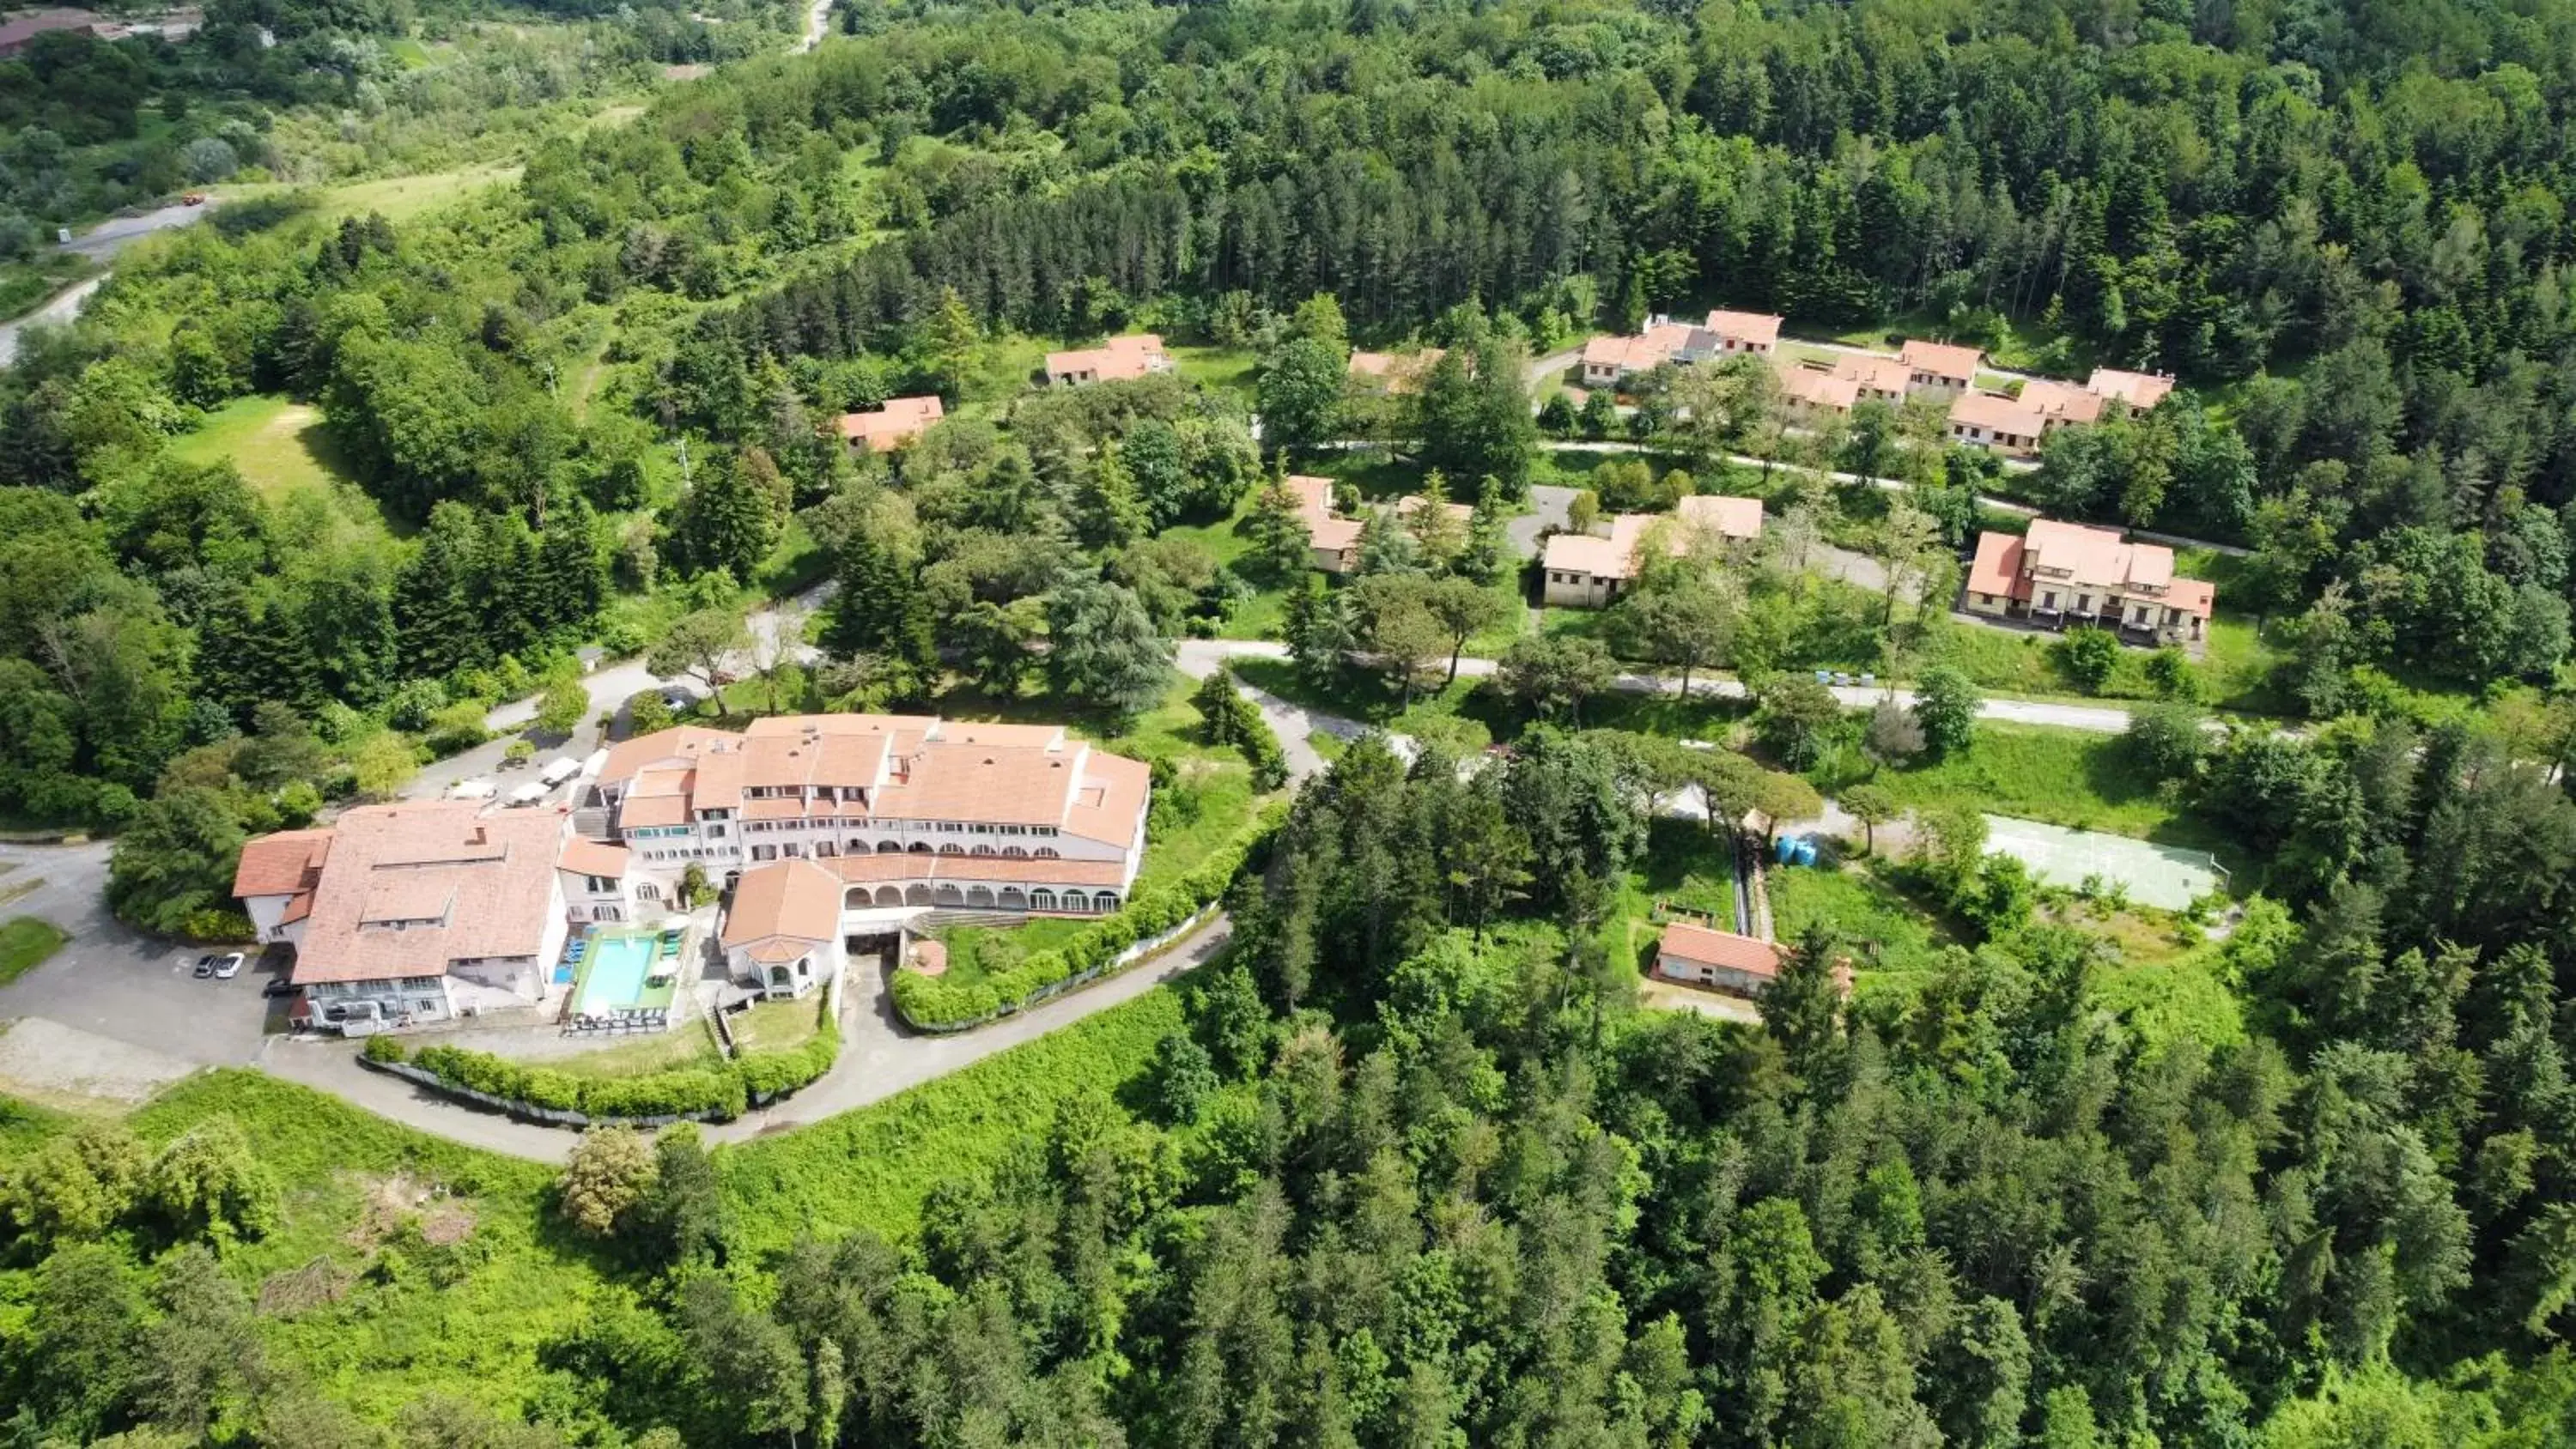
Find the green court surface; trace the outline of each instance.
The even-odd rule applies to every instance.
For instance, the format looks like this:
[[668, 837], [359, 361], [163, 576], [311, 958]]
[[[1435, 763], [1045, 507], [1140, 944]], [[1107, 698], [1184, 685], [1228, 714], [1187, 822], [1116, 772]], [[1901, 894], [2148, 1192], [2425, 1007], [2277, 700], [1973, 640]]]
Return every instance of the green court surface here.
[[2227, 877], [2209, 853], [2108, 834], [2061, 827], [2012, 817], [1986, 815], [1988, 852], [2009, 854], [2023, 861], [2042, 883], [2072, 888], [2081, 886], [2088, 877], [2123, 885], [2131, 902], [2170, 910], [2184, 910], [2193, 900], [2222, 888]]

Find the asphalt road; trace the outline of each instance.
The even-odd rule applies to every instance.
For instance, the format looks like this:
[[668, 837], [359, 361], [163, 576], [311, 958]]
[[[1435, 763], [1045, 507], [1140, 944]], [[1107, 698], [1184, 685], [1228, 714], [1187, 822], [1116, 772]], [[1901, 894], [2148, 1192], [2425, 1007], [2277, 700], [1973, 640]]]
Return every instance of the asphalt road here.
[[[212, 203], [197, 206], [173, 205], [135, 215], [109, 218], [60, 248], [98, 261], [108, 261], [134, 241], [166, 229], [195, 223], [213, 209]], [[0, 323], [0, 368], [13, 363], [22, 331], [33, 326], [64, 326], [76, 318], [82, 306], [108, 279], [104, 271], [67, 289], [20, 317]]]

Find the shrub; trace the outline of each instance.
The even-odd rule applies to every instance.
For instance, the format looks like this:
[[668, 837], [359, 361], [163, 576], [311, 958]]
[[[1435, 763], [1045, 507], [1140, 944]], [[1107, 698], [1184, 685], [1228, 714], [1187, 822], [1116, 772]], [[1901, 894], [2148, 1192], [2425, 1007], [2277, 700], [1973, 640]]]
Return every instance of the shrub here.
[[2080, 626], [2069, 630], [2056, 647], [2061, 665], [2069, 676], [2089, 692], [2098, 693], [2108, 681], [2119, 661], [2120, 645], [2117, 637], [2107, 630], [2090, 626]]
[[1130, 947], [1175, 928], [1222, 895], [1253, 854], [1285, 820], [1285, 801], [1263, 810], [1250, 828], [1200, 862], [1176, 885], [1151, 888], [1133, 895], [1121, 909], [1095, 921], [1058, 949], [1036, 952], [970, 986], [899, 969], [890, 984], [894, 1003], [907, 1022], [918, 1029], [970, 1025], [1026, 1002], [1033, 994], [1103, 965]]
[[378, 1034], [367, 1039], [360, 1053], [366, 1061], [388, 1064], [404, 1062], [406, 1055], [405, 1049], [399, 1041], [390, 1035]]
[[206, 943], [227, 943], [248, 941], [256, 936], [256, 927], [244, 913], [225, 909], [209, 908], [190, 912], [182, 922], [182, 933], [188, 940]]
[[592, 1236], [604, 1236], [614, 1230], [620, 1218], [647, 1196], [658, 1174], [651, 1147], [645, 1138], [627, 1127], [604, 1127], [586, 1132], [570, 1157], [558, 1187], [558, 1208], [577, 1229]]

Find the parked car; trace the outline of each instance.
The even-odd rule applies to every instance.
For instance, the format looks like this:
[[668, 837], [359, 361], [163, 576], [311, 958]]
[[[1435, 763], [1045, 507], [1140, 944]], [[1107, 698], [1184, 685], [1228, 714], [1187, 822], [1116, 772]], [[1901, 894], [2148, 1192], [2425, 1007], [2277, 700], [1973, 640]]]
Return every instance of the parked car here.
[[262, 996], [271, 998], [296, 996], [300, 994], [300, 988], [287, 975], [279, 975], [265, 982], [262, 989]]
[[245, 963], [245, 955], [240, 952], [232, 952], [224, 955], [217, 960], [213, 973], [216, 978], [222, 980], [230, 980], [237, 976]]
[[207, 954], [199, 957], [194, 964], [192, 976], [197, 979], [206, 979], [214, 976], [219, 959], [219, 955]]

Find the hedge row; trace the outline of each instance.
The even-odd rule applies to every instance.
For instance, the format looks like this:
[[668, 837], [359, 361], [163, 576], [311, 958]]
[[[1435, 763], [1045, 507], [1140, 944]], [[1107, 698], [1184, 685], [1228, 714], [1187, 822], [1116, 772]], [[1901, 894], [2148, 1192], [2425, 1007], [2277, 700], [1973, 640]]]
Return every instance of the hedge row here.
[[453, 1046], [431, 1045], [409, 1055], [394, 1036], [369, 1037], [363, 1054], [372, 1062], [410, 1064], [435, 1076], [442, 1084], [548, 1112], [578, 1112], [594, 1120], [681, 1117], [725, 1121], [739, 1116], [750, 1106], [790, 1093], [820, 1078], [835, 1062], [840, 1045], [837, 1021], [825, 1019], [814, 1036], [795, 1048], [747, 1052], [716, 1067], [675, 1070], [627, 1078], [591, 1078]]
[[1212, 853], [1178, 882], [1138, 893], [1116, 911], [1092, 923], [1060, 949], [1033, 952], [1018, 965], [971, 983], [957, 983], [907, 970], [894, 972], [891, 988], [894, 1003], [908, 1024], [920, 1030], [954, 1030], [1012, 1012], [1076, 979], [1097, 973], [1125, 949], [1179, 926], [1221, 896], [1244, 865], [1285, 819], [1285, 802], [1266, 808], [1244, 832]]

